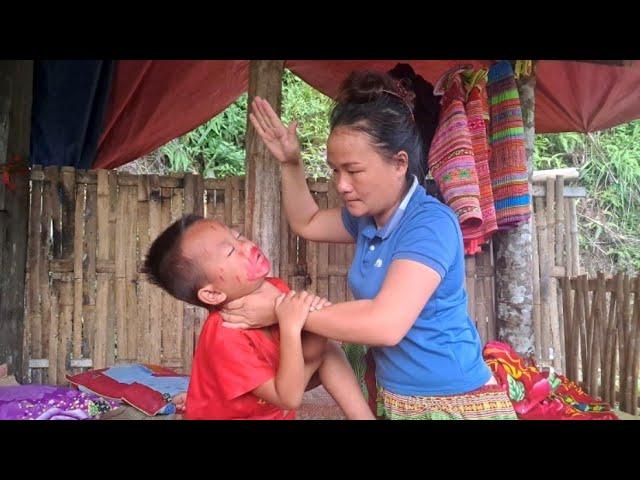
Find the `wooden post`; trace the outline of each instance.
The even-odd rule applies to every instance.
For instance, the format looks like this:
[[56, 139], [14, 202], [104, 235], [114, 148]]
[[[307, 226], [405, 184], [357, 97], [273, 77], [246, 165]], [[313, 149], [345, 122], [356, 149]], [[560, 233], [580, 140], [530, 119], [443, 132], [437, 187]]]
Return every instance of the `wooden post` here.
[[73, 348], [72, 359], [78, 359], [82, 358], [83, 321], [83, 260], [84, 221], [86, 194], [86, 185], [77, 184], [77, 189], [75, 203], [74, 236], [73, 239], [74, 278], [73, 309]]
[[546, 179], [546, 201], [547, 231], [548, 245], [551, 249], [547, 254], [549, 273], [548, 299], [549, 323], [551, 331], [551, 343], [550, 347], [553, 348], [553, 359], [550, 360], [556, 370], [562, 370], [562, 364], [561, 360], [562, 354], [561, 339], [558, 315], [558, 309], [557, 280], [553, 275], [553, 270], [556, 265], [555, 256], [556, 248], [553, 247], [556, 243], [556, 206], [555, 179]]
[[578, 238], [578, 227], [576, 203], [576, 199], [572, 198], [569, 202], [570, 235], [571, 249], [571, 263], [573, 271], [573, 275], [577, 276], [581, 274], [579, 247]]
[[[270, 260], [272, 267], [270, 275], [279, 277], [280, 261], [280, 220], [281, 210], [280, 175], [278, 162], [272, 157], [247, 117], [246, 152], [245, 204], [245, 235], [256, 243]], [[259, 60], [250, 62], [250, 71], [248, 100], [249, 112], [254, 97], [258, 96], [268, 101], [279, 116], [281, 109], [281, 89], [284, 61], [278, 60]]]
[[549, 362], [550, 353], [553, 346], [552, 339], [550, 304], [550, 287], [551, 265], [548, 247], [549, 246], [547, 222], [546, 207], [542, 198], [535, 198], [535, 212], [536, 230], [538, 237], [539, 281], [539, 288], [541, 319], [541, 337], [540, 350], [541, 354], [539, 360], [547, 365]]
[[[24, 303], [29, 209], [29, 175], [27, 171], [12, 176], [11, 180], [16, 187], [10, 191], [0, 192], [3, 197], [0, 224], [4, 223], [5, 231], [0, 239], [2, 273], [0, 283], [0, 363], [7, 362], [10, 373], [15, 373], [21, 380], [26, 372], [23, 366]], [[5, 103], [7, 97], [11, 98], [6, 143], [6, 158], [10, 160], [14, 155], [26, 163], [29, 159], [33, 73], [33, 60], [21, 61], [0, 61], [0, 104]]]
[[[618, 315], [620, 311], [620, 305], [622, 302], [622, 291], [623, 279], [622, 274], [618, 272], [613, 279], [614, 285], [614, 289], [611, 294], [607, 341], [607, 363], [608, 385], [606, 393], [605, 400], [612, 405], [615, 403], [616, 389], [617, 357], [616, 345], [617, 341], [617, 327]], [[623, 361], [619, 361], [621, 366]]]
[[[564, 211], [564, 177], [560, 175], [555, 178], [555, 195], [556, 193], [555, 204], [556, 223], [555, 232], [555, 266], [565, 266], [564, 257], [564, 220], [565, 216]], [[567, 371], [566, 362], [567, 354], [565, 336], [565, 325], [563, 319], [564, 312], [563, 309], [564, 303], [561, 291], [557, 301], [558, 309], [558, 323], [560, 339], [561, 352], [558, 352], [558, 356], [561, 363], [561, 371], [566, 375]], [[565, 275], [569, 275], [565, 268]]]
[[[32, 169], [32, 180], [30, 218], [28, 248], [27, 271], [26, 313], [27, 317], [25, 321], [25, 336], [23, 344], [23, 370], [29, 383], [42, 383], [42, 369], [38, 369], [29, 376], [28, 364], [30, 359], [42, 359], [42, 314], [39, 283], [40, 269], [41, 227], [42, 207], [43, 175], [42, 168], [39, 166]], [[33, 178], [34, 173], [40, 175], [37, 180]]]
[[97, 174], [93, 173], [95, 179], [95, 183], [87, 185], [85, 209], [85, 231], [83, 243], [83, 250], [86, 254], [83, 259], [83, 357], [93, 359], [93, 350], [95, 342], [96, 314], [96, 298], [97, 276], [96, 272], [97, 236]]
[[[629, 314], [626, 320], [628, 326], [627, 335], [627, 343], [625, 347], [626, 360], [624, 369], [621, 368], [621, 376], [625, 376], [624, 387], [625, 387], [623, 399], [621, 409], [636, 416], [637, 408], [637, 397], [638, 393], [637, 389], [638, 377], [638, 330], [640, 327], [640, 275], [633, 280], [630, 280], [628, 294]], [[633, 306], [633, 314], [631, 311], [631, 302], [630, 297], [633, 292], [634, 297]]]
[[576, 379], [573, 367], [576, 363], [571, 353], [573, 341], [572, 332], [573, 334], [572, 320], [573, 316], [571, 300], [571, 284], [569, 276], [565, 276], [560, 279], [561, 285], [563, 312], [564, 349], [565, 363], [563, 367], [565, 375], [572, 379]]
[[[151, 356], [149, 345], [150, 345], [150, 301], [149, 292], [152, 287], [148, 282], [146, 276], [138, 274], [137, 290], [138, 296], [137, 300], [138, 322], [136, 357], [148, 362]], [[139, 175], [138, 179], [137, 202], [137, 223], [138, 253], [139, 273], [144, 262], [151, 243], [154, 239], [151, 239], [149, 233], [149, 199], [150, 181], [148, 175]]]
[[632, 357], [631, 374], [631, 403], [629, 412], [636, 416], [638, 412], [638, 380], [640, 364], [640, 354], [639, 356], [640, 343], [640, 276], [637, 276], [635, 283], [634, 299], [633, 334], [634, 342], [633, 346], [634, 348]]
[[[526, 358], [531, 358], [534, 354], [534, 327], [532, 319], [533, 299], [533, 274], [531, 222], [526, 222], [511, 230], [497, 233], [494, 237], [495, 257], [495, 285], [498, 338], [510, 344], [518, 353]], [[534, 146], [535, 73], [528, 77], [524, 77], [517, 81], [523, 117], [526, 153], [530, 179], [532, 174]]]
[[[154, 286], [149, 289], [149, 304], [150, 306], [148, 330], [149, 338], [145, 341], [148, 346], [144, 351], [149, 362], [156, 364], [161, 363], [161, 312], [157, 312], [157, 306], [161, 305], [162, 297], [162, 290]], [[157, 175], [151, 175], [149, 179], [148, 201], [149, 203], [149, 237], [152, 242], [162, 232], [161, 215], [161, 206], [162, 200], [160, 183]], [[191, 179], [190, 173], [185, 176], [185, 191], [186, 189], [187, 177]]]
[[[9, 128], [11, 109], [11, 78], [3, 71], [0, 71], [0, 165], [5, 164], [8, 159], [7, 153], [8, 146]], [[3, 255], [1, 254], [6, 240], [7, 218], [7, 212], [5, 208], [5, 194], [6, 188], [3, 182], [0, 182], [0, 271], [3, 271]], [[0, 294], [0, 309], [2, 304], [2, 297]]]

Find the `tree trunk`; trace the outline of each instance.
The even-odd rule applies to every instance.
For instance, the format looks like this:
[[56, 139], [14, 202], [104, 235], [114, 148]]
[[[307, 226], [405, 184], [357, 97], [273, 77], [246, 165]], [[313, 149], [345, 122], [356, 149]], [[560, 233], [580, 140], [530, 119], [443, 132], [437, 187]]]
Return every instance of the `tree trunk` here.
[[[499, 232], [494, 235], [495, 269], [495, 288], [498, 338], [510, 344], [518, 353], [526, 358], [535, 356], [535, 338], [532, 314], [533, 306], [533, 279], [532, 234], [531, 222], [527, 222], [511, 230]], [[517, 80], [523, 116], [526, 153], [530, 180], [532, 176], [535, 127], [534, 123], [535, 101], [534, 91], [535, 87], [535, 73], [530, 77], [523, 77]], [[530, 182], [528, 191], [532, 191]]]
[[[280, 225], [281, 213], [280, 174], [278, 162], [269, 152], [247, 117], [245, 199], [245, 235], [256, 243], [270, 260], [272, 265], [271, 276], [280, 276]], [[247, 116], [251, 109], [251, 102], [256, 95], [268, 101], [279, 116], [281, 109], [281, 90], [284, 61], [276, 60], [251, 61], [250, 68]]]

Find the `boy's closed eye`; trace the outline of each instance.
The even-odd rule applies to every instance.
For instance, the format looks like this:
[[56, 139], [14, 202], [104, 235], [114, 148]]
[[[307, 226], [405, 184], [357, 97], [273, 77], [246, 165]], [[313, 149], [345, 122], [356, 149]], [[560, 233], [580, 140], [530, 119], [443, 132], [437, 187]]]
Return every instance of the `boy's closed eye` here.
[[[235, 239], [240, 239], [241, 235], [242, 236], [239, 232], [233, 231], [232, 232], [232, 233]], [[235, 247], [232, 246], [227, 256], [228, 257], [230, 257], [233, 252], [235, 251]]]

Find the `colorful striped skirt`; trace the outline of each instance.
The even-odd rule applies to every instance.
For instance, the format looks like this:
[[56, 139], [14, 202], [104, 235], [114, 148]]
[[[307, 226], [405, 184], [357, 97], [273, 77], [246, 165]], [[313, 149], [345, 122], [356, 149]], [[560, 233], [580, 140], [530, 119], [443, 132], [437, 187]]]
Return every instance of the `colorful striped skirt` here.
[[408, 396], [395, 394], [379, 387], [377, 400], [378, 406], [378, 416], [393, 420], [517, 420], [517, 415], [507, 394], [500, 385], [486, 385], [468, 393], [448, 396]]

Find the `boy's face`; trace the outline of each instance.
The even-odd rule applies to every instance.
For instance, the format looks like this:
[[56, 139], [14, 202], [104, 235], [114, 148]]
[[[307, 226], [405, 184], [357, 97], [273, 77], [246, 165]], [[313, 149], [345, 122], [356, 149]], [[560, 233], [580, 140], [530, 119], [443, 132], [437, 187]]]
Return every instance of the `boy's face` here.
[[213, 305], [236, 299], [251, 293], [260, 285], [271, 269], [270, 262], [255, 244], [227, 226], [214, 220], [201, 220], [190, 226], [184, 234], [181, 244], [183, 255], [198, 263], [206, 276], [209, 283], [200, 290], [199, 295], [204, 302]]

